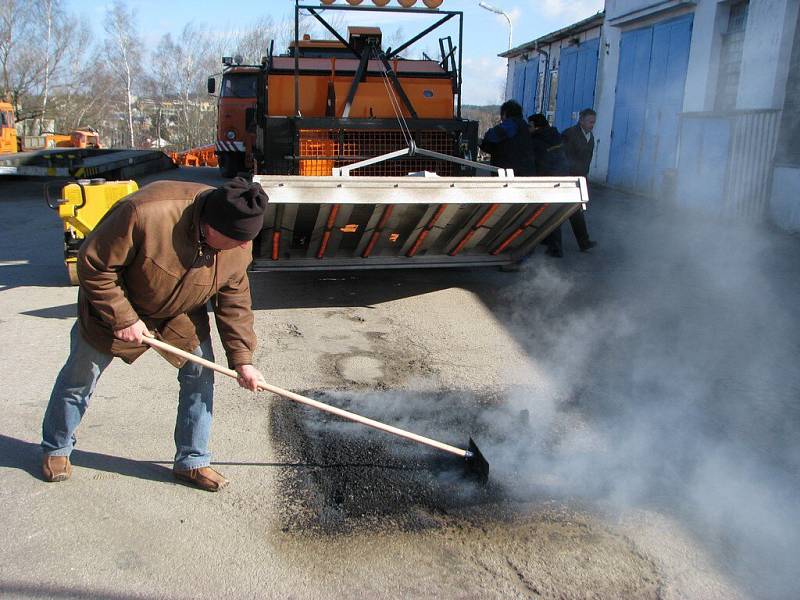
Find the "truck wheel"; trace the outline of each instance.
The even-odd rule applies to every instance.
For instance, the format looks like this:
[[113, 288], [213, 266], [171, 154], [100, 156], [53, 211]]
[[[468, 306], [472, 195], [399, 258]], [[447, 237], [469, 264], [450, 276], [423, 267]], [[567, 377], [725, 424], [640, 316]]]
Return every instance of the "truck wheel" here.
[[65, 263], [66, 265], [68, 278], [70, 285], [76, 286], [79, 285], [79, 281], [77, 271], [77, 263], [71, 261]]

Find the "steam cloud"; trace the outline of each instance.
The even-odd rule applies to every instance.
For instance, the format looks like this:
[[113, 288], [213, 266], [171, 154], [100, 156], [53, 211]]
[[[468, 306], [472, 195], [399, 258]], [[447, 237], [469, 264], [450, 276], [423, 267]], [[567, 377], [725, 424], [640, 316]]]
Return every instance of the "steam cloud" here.
[[[496, 465], [514, 465], [514, 476], [530, 483], [545, 474], [564, 492], [619, 505], [657, 506], [682, 520], [747, 587], [750, 594], [767, 598], [795, 597], [800, 586], [800, 495], [800, 340], [796, 241], [766, 229], [739, 224], [680, 219], [665, 212], [648, 221], [619, 217], [615, 223], [640, 223], [641, 229], [605, 233], [608, 266], [596, 270], [596, 255], [555, 270], [550, 264], [531, 269], [527, 283], [504, 294], [505, 317], [511, 329], [526, 332], [519, 337], [546, 376], [537, 389], [512, 393], [508, 414], [513, 420], [516, 409], [528, 409], [531, 416], [531, 437], [523, 444], [510, 440], [487, 450]], [[652, 205], [640, 210], [656, 212]]]
[[[800, 267], [797, 263], [797, 240], [761, 227], [702, 220], [695, 215], [685, 219], [642, 200], [621, 207], [605, 207], [596, 230], [603, 244], [593, 255], [568, 254], [561, 262], [534, 258], [515, 282], [489, 301], [497, 317], [525, 348], [540, 374], [532, 386], [509, 388], [497, 404], [474, 407], [460, 423], [452, 409], [465, 406], [465, 395], [449, 392], [436, 401], [432, 382], [417, 382], [415, 394], [404, 391], [331, 394], [350, 409], [432, 437], [451, 432], [450, 443], [466, 443], [456, 437], [473, 431], [492, 468], [492, 478], [516, 498], [577, 497], [612, 508], [640, 507], [662, 512], [680, 521], [753, 598], [794, 598], [800, 586], [800, 373]], [[350, 436], [382, 436], [364, 428], [334, 421], [309, 426]], [[387, 452], [399, 458], [424, 453], [413, 445], [386, 443]], [[622, 229], [638, 222], [639, 229]]]

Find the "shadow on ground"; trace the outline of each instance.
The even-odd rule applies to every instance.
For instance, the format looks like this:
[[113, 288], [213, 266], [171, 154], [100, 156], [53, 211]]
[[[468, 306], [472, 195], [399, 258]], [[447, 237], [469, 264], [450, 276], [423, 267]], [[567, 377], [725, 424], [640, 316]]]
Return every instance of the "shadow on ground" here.
[[[74, 449], [70, 459], [72, 464], [79, 467], [147, 480], [156, 481], [163, 481], [172, 480], [171, 469], [166, 467], [172, 463], [135, 460], [111, 455]], [[40, 445], [0, 434], [0, 467], [19, 469], [38, 479], [42, 480], [41, 469], [41, 450]]]

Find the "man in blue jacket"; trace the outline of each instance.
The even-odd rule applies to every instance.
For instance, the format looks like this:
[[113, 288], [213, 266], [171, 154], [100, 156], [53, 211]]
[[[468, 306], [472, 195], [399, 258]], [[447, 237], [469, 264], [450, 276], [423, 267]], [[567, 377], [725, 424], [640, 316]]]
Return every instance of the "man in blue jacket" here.
[[506, 169], [513, 169], [515, 175], [528, 177], [536, 175], [533, 143], [531, 139], [527, 125], [523, 118], [522, 108], [520, 104], [513, 100], [508, 100], [501, 107], [501, 123], [487, 131], [480, 146], [481, 150], [491, 155], [491, 165]]

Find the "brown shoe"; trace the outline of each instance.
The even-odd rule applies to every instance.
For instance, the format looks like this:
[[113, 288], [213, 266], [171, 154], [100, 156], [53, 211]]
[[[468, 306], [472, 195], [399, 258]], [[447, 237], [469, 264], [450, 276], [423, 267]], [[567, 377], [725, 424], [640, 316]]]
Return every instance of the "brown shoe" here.
[[71, 464], [67, 456], [62, 456], [44, 455], [42, 463], [42, 473], [45, 481], [52, 482], [59, 482], [64, 481], [70, 478], [72, 470]]
[[216, 492], [228, 485], [229, 481], [212, 468], [207, 466], [186, 470], [173, 470], [174, 477], [178, 480], [186, 482], [205, 491]]

